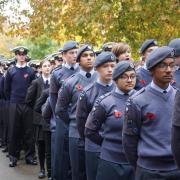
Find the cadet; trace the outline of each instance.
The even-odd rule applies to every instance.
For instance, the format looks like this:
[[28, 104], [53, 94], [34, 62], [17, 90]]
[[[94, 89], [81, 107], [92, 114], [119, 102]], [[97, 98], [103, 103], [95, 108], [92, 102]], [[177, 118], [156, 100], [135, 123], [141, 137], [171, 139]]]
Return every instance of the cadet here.
[[[97, 175], [96, 180], [107, 180], [111, 179], [116, 180], [122, 179], [123, 180], [130, 180], [134, 178], [133, 172], [133, 168], [129, 164], [127, 160], [123, 151], [122, 144], [122, 129], [124, 117], [124, 113], [126, 102], [129, 96], [135, 93], [134, 87], [136, 82], [136, 76], [135, 72], [134, 65], [126, 61], [122, 61], [118, 63], [113, 72], [113, 79], [116, 83], [116, 87], [113, 91], [101, 96], [97, 99], [91, 112], [87, 120], [86, 124], [85, 135], [94, 142], [101, 146], [100, 160], [99, 162]], [[103, 136], [100, 132], [103, 125]]]
[[[34, 110], [35, 106], [39, 97], [41, 96], [43, 90], [49, 88], [50, 78], [50, 74], [52, 69], [50, 61], [46, 60], [42, 60], [40, 64], [41, 71], [41, 75], [31, 83], [30, 88], [29, 86], [28, 91], [26, 97], [26, 104]], [[42, 127], [43, 118], [42, 118], [41, 114], [37, 113], [34, 111], [33, 112], [33, 120], [35, 128], [35, 137], [38, 149], [38, 154], [40, 165], [40, 171], [38, 177], [40, 178], [44, 178], [45, 176], [45, 166], [44, 168], [45, 160], [45, 140], [44, 133]], [[52, 172], [48, 172], [48, 175], [48, 176], [52, 176], [50, 175], [49, 174]]]
[[25, 99], [27, 90], [31, 83], [35, 78], [35, 72], [29, 67], [27, 67], [26, 62], [26, 56], [28, 52], [28, 49], [20, 46], [13, 49], [14, 54], [15, 52], [17, 62], [16, 65], [8, 70], [5, 77], [4, 87], [4, 91], [6, 96], [8, 100], [10, 100], [11, 105], [10, 106], [10, 121], [9, 125], [10, 131], [9, 148], [10, 162], [9, 166], [11, 167], [15, 167], [17, 162], [18, 155], [17, 154], [19, 144], [22, 140], [22, 137], [24, 137], [24, 143], [26, 148], [25, 151], [25, 155], [26, 163], [34, 165], [36, 163], [33, 158], [34, 157], [33, 140], [33, 128], [31, 116], [32, 112], [30, 108], [25, 104]]
[[118, 43], [113, 46], [112, 51], [115, 55], [117, 59], [117, 63], [118, 62], [125, 60], [128, 61], [132, 61], [131, 53], [131, 49], [129, 45], [127, 43], [121, 42], [122, 43]]
[[[113, 82], [112, 81], [112, 73], [114, 66], [115, 68], [116, 61], [115, 63], [116, 58], [113, 53], [109, 52], [102, 52], [101, 54], [97, 56], [95, 63], [95, 67], [97, 72], [99, 76], [96, 82], [86, 88], [85, 89], [81, 94], [78, 101], [77, 106], [76, 114], [77, 122], [77, 127], [81, 138], [84, 139], [84, 134], [85, 124], [88, 116], [93, 106], [96, 99], [100, 96], [104, 94], [113, 90], [115, 86]], [[100, 146], [94, 143], [90, 140], [86, 138], [85, 140], [86, 170], [87, 179], [90, 180], [95, 180], [97, 172], [97, 168], [99, 157], [100, 150]]]
[[59, 89], [60, 89], [63, 82], [72, 75], [78, 72], [79, 70], [79, 66], [77, 62], [76, 61], [77, 55], [78, 43], [74, 41], [69, 41], [64, 44], [62, 51], [63, 55], [63, 59], [65, 60], [65, 64], [61, 66], [60, 66], [53, 71], [50, 82], [50, 101], [51, 107], [53, 111], [53, 115], [56, 121], [56, 125], [54, 127], [54, 133], [53, 131], [51, 135], [52, 141], [52, 157], [55, 157], [54, 158], [52, 173], [53, 180], [65, 180], [69, 178], [71, 178], [69, 174], [70, 164], [69, 157], [69, 153], [68, 148], [64, 145], [68, 144], [68, 138], [64, 135], [68, 136], [68, 129], [65, 125], [62, 120], [55, 118], [55, 108], [57, 100], [58, 94]]
[[180, 89], [180, 38], [175, 39], [171, 40], [168, 46], [175, 49], [175, 62], [177, 66], [177, 69], [174, 74], [174, 78], [171, 84], [174, 86], [179, 87]]
[[79, 50], [77, 56], [77, 61], [79, 62], [80, 66], [80, 72], [74, 75], [65, 82], [61, 90], [59, 91], [57, 104], [56, 107], [56, 113], [59, 118], [66, 124], [69, 124], [69, 147], [70, 159], [72, 171], [72, 180], [85, 180], [86, 178], [85, 171], [84, 146], [84, 142], [82, 141], [81, 140], [77, 129], [76, 112], [77, 101], [80, 94], [83, 89], [88, 85], [96, 81], [97, 77], [97, 73], [94, 71], [93, 66], [95, 57], [95, 53], [89, 45], [83, 45]]
[[126, 109], [125, 121], [123, 129], [123, 143], [126, 155], [129, 161], [134, 167], [136, 170], [136, 180], [152, 180], [156, 179], [171, 180], [175, 180], [180, 179], [180, 171], [178, 171], [173, 158], [170, 143], [171, 139], [172, 114], [174, 106], [174, 99], [176, 91], [170, 84], [172, 79], [175, 66], [174, 55], [174, 49], [166, 46], [165, 47], [161, 47], [153, 51], [149, 56], [146, 63], [147, 68], [152, 74], [153, 80], [147, 87], [143, 88], [130, 98], [128, 101]]
[[146, 62], [147, 59], [149, 55], [154, 49], [158, 48], [157, 42], [153, 39], [148, 39], [150, 40], [146, 40], [143, 44], [140, 49], [140, 55], [141, 53], [142, 61], [144, 61], [145, 62], [144, 66], [138, 69], [137, 72], [137, 80], [135, 89], [139, 90], [140, 89], [143, 87], [147, 86], [152, 80], [152, 78], [151, 74], [148, 70], [146, 66]]

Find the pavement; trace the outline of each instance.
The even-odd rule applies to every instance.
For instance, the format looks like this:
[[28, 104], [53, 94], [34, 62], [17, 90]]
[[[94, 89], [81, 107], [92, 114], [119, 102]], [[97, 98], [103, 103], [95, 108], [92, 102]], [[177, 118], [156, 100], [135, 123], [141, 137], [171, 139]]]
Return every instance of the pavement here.
[[[38, 176], [39, 167], [38, 165], [34, 166], [25, 164], [25, 160], [24, 159], [19, 161], [18, 162], [16, 167], [14, 168], [10, 168], [9, 165], [9, 160], [6, 156], [6, 154], [2, 153], [0, 148], [0, 180], [38, 180], [37, 174]], [[46, 180], [46, 179], [47, 178], [43, 179]]]

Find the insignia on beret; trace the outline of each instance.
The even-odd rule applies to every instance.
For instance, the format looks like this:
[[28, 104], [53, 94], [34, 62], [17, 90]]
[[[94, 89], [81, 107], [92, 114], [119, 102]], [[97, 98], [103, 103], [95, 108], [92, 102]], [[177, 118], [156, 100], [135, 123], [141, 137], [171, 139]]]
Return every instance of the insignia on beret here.
[[154, 44], [157, 45], [157, 41], [154, 41]]
[[115, 56], [112, 55], [111, 58], [112, 62], [113, 61], [115, 60]]
[[174, 50], [171, 52], [171, 56], [174, 57], [175, 55], [175, 51]]
[[133, 68], [134, 68], [134, 64], [132, 63], [130, 63], [130, 67]]
[[24, 52], [24, 48], [20, 48], [19, 50], [20, 52]]
[[88, 49], [92, 49], [92, 47], [91, 46], [87, 46]]

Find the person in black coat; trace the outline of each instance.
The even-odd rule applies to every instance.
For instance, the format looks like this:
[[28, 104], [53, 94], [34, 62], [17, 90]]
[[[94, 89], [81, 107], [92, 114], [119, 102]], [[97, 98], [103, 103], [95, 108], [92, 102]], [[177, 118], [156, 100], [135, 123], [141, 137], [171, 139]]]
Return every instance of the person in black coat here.
[[[40, 65], [42, 74], [41, 75], [40, 77], [33, 81], [31, 85], [28, 90], [26, 98], [26, 104], [27, 104], [34, 110], [36, 104], [39, 97], [40, 97], [43, 90], [49, 88], [50, 77], [51, 69], [51, 65], [49, 61], [47, 60], [43, 60], [45, 61], [41, 61]], [[44, 134], [42, 128], [42, 118], [41, 114], [34, 111], [33, 114], [33, 120], [35, 127], [35, 136], [38, 148], [38, 154], [40, 165], [39, 179], [40, 178], [44, 178], [45, 176], [45, 166], [44, 168], [45, 160], [45, 147]]]

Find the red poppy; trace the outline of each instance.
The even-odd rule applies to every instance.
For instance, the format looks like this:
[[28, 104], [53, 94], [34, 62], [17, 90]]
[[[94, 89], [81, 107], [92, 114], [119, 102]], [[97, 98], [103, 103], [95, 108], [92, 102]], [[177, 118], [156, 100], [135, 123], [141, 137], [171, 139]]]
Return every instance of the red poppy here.
[[81, 84], [77, 84], [76, 87], [76, 88], [78, 91], [82, 91], [83, 89], [82, 85]]
[[140, 82], [144, 87], [146, 85], [146, 81], [143, 79], [141, 79]]
[[24, 78], [26, 79], [29, 75], [28, 74], [24, 74]]
[[150, 120], [154, 120], [156, 117], [157, 116], [153, 113], [148, 112], [146, 115], [146, 117]]
[[123, 113], [119, 111], [115, 111], [114, 114], [114, 115], [116, 118], [120, 118], [123, 114]]

